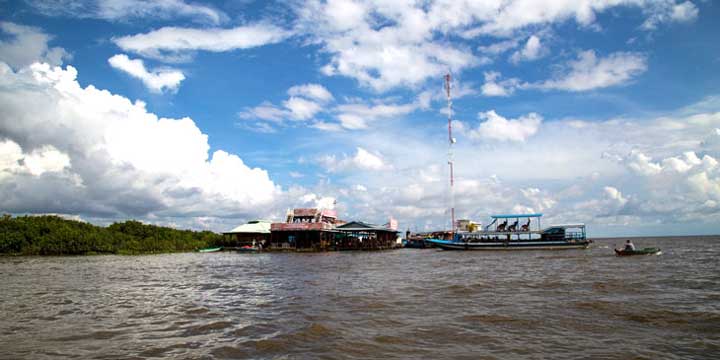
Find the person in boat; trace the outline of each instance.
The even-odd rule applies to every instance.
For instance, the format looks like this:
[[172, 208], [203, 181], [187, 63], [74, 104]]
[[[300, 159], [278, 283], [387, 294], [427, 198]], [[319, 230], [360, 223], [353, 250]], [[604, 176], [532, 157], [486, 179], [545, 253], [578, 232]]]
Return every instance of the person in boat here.
[[531, 220], [529, 217], [528, 220], [526, 224], [522, 225], [521, 230], [522, 231], [527, 232], [525, 231], [529, 231], [529, 227], [531, 222]]
[[628, 239], [626, 242], [625, 246], [624, 251], [635, 251], [635, 247], [633, 243]]
[[505, 231], [505, 229], [507, 225], [507, 220], [504, 221], [504, 222], [498, 225], [496, 231]]
[[517, 219], [513, 224], [508, 227], [508, 231], [513, 232], [515, 232], [517, 228], [518, 223]]

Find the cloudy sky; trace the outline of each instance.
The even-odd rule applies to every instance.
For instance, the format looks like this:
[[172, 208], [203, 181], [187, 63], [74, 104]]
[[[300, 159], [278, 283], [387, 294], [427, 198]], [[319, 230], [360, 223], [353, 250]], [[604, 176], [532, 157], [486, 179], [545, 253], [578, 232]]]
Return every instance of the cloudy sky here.
[[0, 212], [18, 214], [56, 213], [100, 224], [131, 218], [157, 224], [224, 231], [253, 218], [281, 219], [288, 208], [304, 206], [336, 207], [342, 218], [383, 224], [393, 215], [403, 229], [422, 230], [449, 227], [448, 153], [443, 74], [452, 73], [457, 217], [485, 222], [490, 214], [542, 212], [546, 223], [585, 222], [592, 236], [695, 234], [720, 233], [720, 41], [720, 3], [700, 0], [440, 0], [226, 1], [52, 0], [0, 1]]

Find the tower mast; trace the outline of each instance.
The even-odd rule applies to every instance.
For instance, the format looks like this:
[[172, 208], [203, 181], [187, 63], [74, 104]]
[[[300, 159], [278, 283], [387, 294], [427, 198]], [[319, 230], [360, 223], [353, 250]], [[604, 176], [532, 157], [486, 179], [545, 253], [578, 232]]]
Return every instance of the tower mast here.
[[453, 146], [456, 141], [452, 135], [452, 112], [451, 89], [451, 83], [452, 79], [450, 73], [447, 73], [444, 77], [445, 83], [444, 87], [446, 92], [447, 100], [448, 126], [448, 139], [449, 143], [448, 154], [448, 161], [450, 173], [450, 196], [451, 218], [451, 230], [454, 235], [455, 231], [455, 224], [454, 189], [454, 161]]

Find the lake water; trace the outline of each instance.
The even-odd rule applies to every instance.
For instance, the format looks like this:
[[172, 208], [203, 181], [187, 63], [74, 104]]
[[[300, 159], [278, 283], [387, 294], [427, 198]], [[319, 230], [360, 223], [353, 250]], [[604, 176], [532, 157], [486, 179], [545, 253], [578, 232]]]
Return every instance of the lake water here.
[[51, 257], [0, 257], [0, 359], [75, 358], [270, 358], [285, 359], [450, 358], [454, 359], [561, 358], [673, 359], [720, 358], [720, 237], [636, 239], [635, 245], [662, 247], [662, 256], [615, 257], [611, 248], [623, 240], [599, 240], [589, 250], [495, 252], [458, 252], [408, 249], [379, 252], [350, 252], [307, 254], [254, 254], [222, 253], [131, 256]]

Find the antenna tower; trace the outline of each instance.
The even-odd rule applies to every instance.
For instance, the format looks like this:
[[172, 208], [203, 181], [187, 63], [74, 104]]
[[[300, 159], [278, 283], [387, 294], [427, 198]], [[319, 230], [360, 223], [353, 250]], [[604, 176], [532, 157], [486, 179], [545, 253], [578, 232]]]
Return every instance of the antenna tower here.
[[451, 230], [454, 235], [455, 231], [455, 215], [454, 192], [454, 161], [453, 146], [456, 141], [452, 134], [452, 111], [451, 88], [451, 82], [452, 80], [451, 75], [449, 72], [444, 76], [445, 84], [444, 83], [447, 99], [448, 127], [448, 139], [449, 143], [448, 154], [448, 162], [450, 173], [450, 197], [451, 219]]

